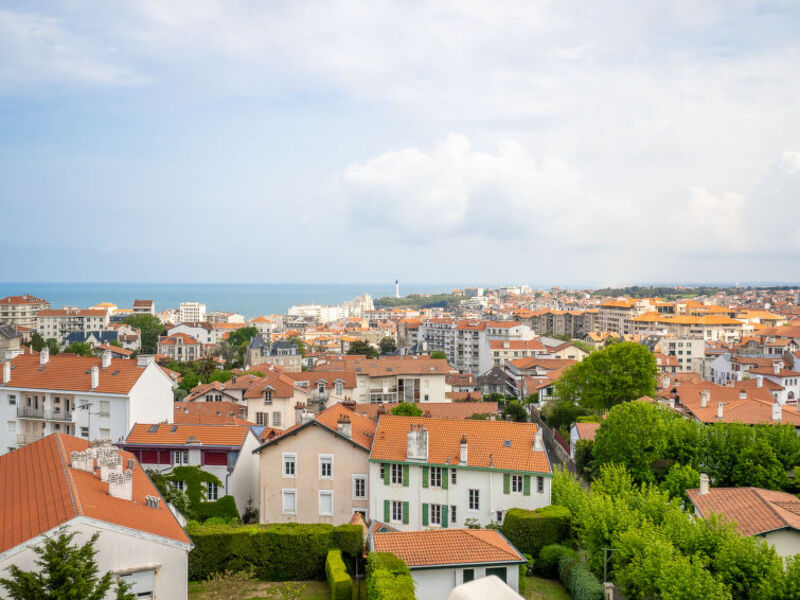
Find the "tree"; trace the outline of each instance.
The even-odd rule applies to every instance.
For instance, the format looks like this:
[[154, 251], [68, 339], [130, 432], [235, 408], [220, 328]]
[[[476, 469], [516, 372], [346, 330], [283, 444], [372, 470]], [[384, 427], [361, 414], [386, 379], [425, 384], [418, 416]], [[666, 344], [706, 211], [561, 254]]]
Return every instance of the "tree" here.
[[664, 480], [661, 484], [661, 488], [669, 494], [671, 498], [678, 498], [688, 503], [689, 499], [685, 492], [688, 489], [698, 488], [700, 483], [700, 473], [691, 466], [687, 465], [683, 465], [674, 463], [668, 472]]
[[305, 343], [299, 336], [296, 335], [289, 338], [288, 341], [295, 344], [301, 357], [305, 358], [307, 351], [307, 347]]
[[392, 409], [391, 412], [392, 415], [403, 416], [409, 416], [418, 417], [423, 416], [423, 412], [416, 404], [407, 402], [402, 402]]
[[397, 346], [396, 342], [394, 338], [390, 336], [386, 336], [379, 342], [380, 354], [391, 354], [397, 350]]
[[144, 354], [156, 354], [158, 338], [163, 330], [163, 325], [157, 317], [149, 314], [136, 314], [126, 318], [124, 322], [132, 327], [139, 329], [141, 338], [141, 352]]
[[635, 343], [624, 342], [609, 346], [603, 350], [592, 353], [583, 360], [564, 370], [563, 375], [555, 382], [555, 392], [561, 401], [575, 404], [596, 412], [604, 411], [620, 403], [632, 401], [641, 397], [655, 395], [655, 387], [658, 370], [654, 357], [646, 347]]
[[74, 354], [80, 356], [84, 356], [89, 357], [94, 356], [93, 348], [89, 342], [74, 342], [68, 346], [64, 349], [64, 353], [69, 353]]
[[360, 340], [351, 343], [347, 354], [352, 355], [363, 355], [368, 358], [373, 359], [378, 357], [378, 351], [372, 345], [364, 341]]
[[447, 360], [447, 356], [445, 352], [441, 351], [434, 351], [430, 353], [430, 358], [433, 359], [442, 359]]
[[517, 400], [512, 401], [507, 403], [503, 411], [503, 415], [504, 419], [516, 422], [528, 422], [528, 413], [521, 403]]
[[[0, 578], [0, 585], [9, 595], [9, 600], [104, 600], [113, 583], [113, 575], [110, 571], [101, 576], [95, 560], [97, 552], [94, 546], [100, 534], [96, 532], [90, 540], [81, 546], [71, 543], [76, 533], [61, 529], [56, 536], [47, 538], [42, 544], [32, 548], [38, 557], [35, 562], [40, 567], [38, 571], [24, 571], [15, 565], [9, 567], [10, 578]], [[134, 595], [126, 591], [127, 586], [118, 584], [116, 595], [117, 600], [134, 600]]]
[[110, 345], [118, 348], [122, 348], [122, 344], [116, 340], [112, 340], [110, 343]]
[[58, 341], [54, 338], [48, 338], [45, 343], [51, 356], [57, 355], [60, 351], [60, 347]]
[[45, 345], [45, 342], [41, 335], [37, 332], [34, 332], [31, 337], [30, 348], [36, 352], [40, 352]]

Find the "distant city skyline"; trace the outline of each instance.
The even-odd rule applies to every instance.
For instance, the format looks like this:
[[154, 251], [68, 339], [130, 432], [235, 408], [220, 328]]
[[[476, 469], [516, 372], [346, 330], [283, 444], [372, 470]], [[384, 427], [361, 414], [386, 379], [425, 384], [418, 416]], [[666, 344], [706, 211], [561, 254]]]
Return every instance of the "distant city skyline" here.
[[790, 281], [800, 259], [800, 36], [800, 5], [789, 2], [623, 3], [619, 2], [383, 3], [357, 2], [324, 6], [295, 2], [256, 3], [122, 1], [102, 5], [51, 0], [35, 4], [10, 1], [0, 7], [0, 204], [5, 236], [0, 237], [1, 280], [49, 282], [395, 282], [402, 282], [483, 281], [589, 287], [638, 285], [656, 281]]

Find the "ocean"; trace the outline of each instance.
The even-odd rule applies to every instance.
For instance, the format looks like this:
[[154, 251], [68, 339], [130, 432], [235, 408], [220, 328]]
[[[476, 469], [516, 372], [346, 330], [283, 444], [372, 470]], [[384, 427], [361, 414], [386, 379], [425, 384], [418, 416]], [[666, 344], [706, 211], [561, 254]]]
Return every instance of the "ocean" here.
[[[176, 307], [183, 301], [198, 301], [206, 304], [208, 312], [217, 310], [240, 313], [247, 317], [253, 317], [265, 314], [284, 314], [293, 304], [312, 303], [335, 305], [368, 292], [373, 299], [394, 295], [394, 283], [346, 284], [310, 284], [192, 283], [171, 284], [167, 283], [0, 283], [0, 297], [12, 295], [30, 294], [48, 300], [54, 309], [66, 306], [88, 307], [103, 302], [111, 302], [122, 308], [130, 308], [135, 299], [153, 299], [157, 311]], [[406, 284], [400, 283], [400, 295], [419, 293], [443, 293], [462, 286], [455, 284]]]

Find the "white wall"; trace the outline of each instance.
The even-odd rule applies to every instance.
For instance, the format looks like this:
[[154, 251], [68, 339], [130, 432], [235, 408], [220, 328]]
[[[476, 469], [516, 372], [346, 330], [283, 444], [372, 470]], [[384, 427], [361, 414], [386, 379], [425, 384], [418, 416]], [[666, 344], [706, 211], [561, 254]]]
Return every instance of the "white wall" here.
[[[148, 423], [173, 422], [174, 412], [174, 397], [172, 389], [172, 381], [155, 363], [151, 363], [146, 368], [130, 392], [130, 396], [127, 430], [123, 433], [123, 438], [127, 435], [134, 423]], [[116, 440], [116, 436], [111, 438]]]
[[[464, 583], [463, 576], [464, 568], [460, 567], [456, 568], [450, 568], [437, 569], [413, 569], [411, 573], [416, 585], [415, 594], [417, 600], [445, 600], [454, 586]], [[519, 588], [519, 567], [515, 564], [510, 565], [498, 565], [494, 567], [506, 567], [506, 583], [516, 592]], [[486, 575], [486, 567], [482, 566], [466, 567], [474, 569], [474, 579], [480, 579]]]
[[778, 555], [782, 557], [786, 557], [796, 554], [800, 554], [800, 531], [784, 529], [772, 532], [763, 536], [766, 541], [775, 548]]
[[240, 517], [244, 512], [251, 498], [253, 507], [260, 510], [259, 471], [259, 455], [253, 454], [253, 450], [259, 447], [260, 443], [256, 436], [250, 431], [247, 436], [238, 457], [237, 461], [229, 478], [228, 494], [233, 495]]

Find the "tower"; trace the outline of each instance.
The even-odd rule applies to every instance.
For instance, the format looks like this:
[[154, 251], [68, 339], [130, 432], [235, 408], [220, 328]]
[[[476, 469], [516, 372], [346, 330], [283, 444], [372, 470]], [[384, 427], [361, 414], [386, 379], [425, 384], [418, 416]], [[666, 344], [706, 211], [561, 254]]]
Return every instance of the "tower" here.
[[399, 298], [400, 297], [399, 288], [399, 280], [396, 279], [395, 284], [395, 298]]

